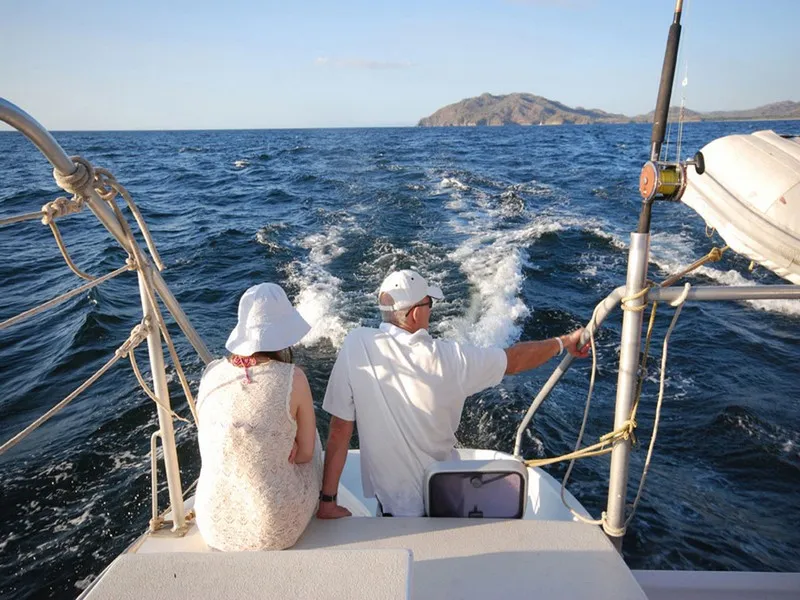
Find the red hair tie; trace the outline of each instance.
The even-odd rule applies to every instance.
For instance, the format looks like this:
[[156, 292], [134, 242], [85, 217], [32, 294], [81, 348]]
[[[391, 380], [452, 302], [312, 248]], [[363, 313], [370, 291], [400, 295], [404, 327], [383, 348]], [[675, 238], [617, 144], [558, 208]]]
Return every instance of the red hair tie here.
[[257, 363], [257, 359], [251, 356], [245, 356], [233, 355], [230, 360], [231, 364], [237, 367], [243, 368], [244, 372], [245, 382], [249, 384], [251, 380], [248, 374], [247, 368], [255, 366]]

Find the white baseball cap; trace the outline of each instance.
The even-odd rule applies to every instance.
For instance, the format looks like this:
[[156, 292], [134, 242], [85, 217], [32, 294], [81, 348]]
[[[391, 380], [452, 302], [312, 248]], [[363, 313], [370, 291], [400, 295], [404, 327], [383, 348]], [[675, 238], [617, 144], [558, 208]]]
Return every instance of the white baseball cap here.
[[311, 327], [291, 304], [282, 288], [275, 283], [263, 283], [252, 287], [245, 291], [239, 302], [238, 309], [238, 321], [226, 343], [226, 349], [235, 355], [249, 356], [256, 352], [278, 351], [289, 347], [300, 341], [309, 331]]
[[380, 311], [396, 311], [409, 308], [420, 302], [427, 296], [439, 300], [443, 299], [443, 294], [440, 288], [436, 286], [429, 286], [424, 278], [414, 270], [401, 270], [392, 273], [386, 277], [380, 287], [379, 294], [389, 293], [394, 301], [393, 305], [380, 305]]

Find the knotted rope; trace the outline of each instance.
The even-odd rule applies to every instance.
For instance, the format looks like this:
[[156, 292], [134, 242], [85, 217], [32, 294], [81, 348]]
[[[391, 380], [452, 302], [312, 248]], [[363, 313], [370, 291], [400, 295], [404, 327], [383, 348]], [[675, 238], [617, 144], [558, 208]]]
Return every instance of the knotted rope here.
[[57, 218], [80, 212], [93, 191], [103, 200], [111, 206], [119, 223], [126, 231], [126, 235], [131, 241], [133, 238], [126, 221], [114, 200], [118, 194], [123, 197], [138, 225], [150, 253], [158, 269], [162, 271], [164, 267], [146, 224], [138, 208], [126, 188], [119, 183], [109, 170], [93, 167], [89, 161], [79, 156], [72, 156], [71, 159], [76, 168], [74, 173], [66, 174], [54, 169], [53, 173], [56, 183], [65, 191], [73, 195], [71, 199], [61, 197], [42, 206], [42, 223], [50, 227], [57, 244], [67, 265], [77, 276], [90, 281], [95, 279], [77, 267], [71, 258], [55, 221]]
[[70, 158], [75, 165], [76, 169], [72, 174], [65, 174], [54, 168], [53, 175], [56, 182], [62, 189], [74, 195], [84, 197], [91, 193], [87, 187], [95, 181], [95, 172], [93, 167], [89, 161], [79, 156], [71, 156]]
[[41, 220], [42, 224], [48, 225], [53, 222], [56, 218], [78, 213], [83, 209], [85, 202], [83, 197], [74, 197], [70, 200], [65, 197], [60, 197], [43, 205], [41, 209], [43, 216]]
[[[146, 268], [148, 262], [146, 257], [139, 248], [130, 227], [115, 200], [117, 194], [122, 196], [138, 224], [154, 262], [160, 271], [164, 268], [149, 231], [139, 210], [126, 188], [106, 169], [93, 167], [87, 160], [79, 156], [70, 157], [77, 168], [74, 174], [66, 175], [54, 170], [55, 181], [66, 191], [74, 194], [74, 201], [84, 200], [91, 191], [86, 188], [94, 189], [100, 198], [110, 205], [122, 230], [129, 249], [129, 260], [142, 274], [142, 282], [159, 328], [164, 338], [196, 424], [199, 422], [194, 399], [174, 345], [159, 308], [154, 289]], [[59, 245], [67, 263], [74, 272], [85, 278], [90, 276], [82, 275], [69, 258], [62, 241]], [[151, 398], [156, 398], [146, 386], [145, 390]], [[55, 228], [54, 233], [58, 242], [60, 238]], [[140, 373], [136, 376], [142, 381]], [[134, 364], [134, 371], [138, 369]]]

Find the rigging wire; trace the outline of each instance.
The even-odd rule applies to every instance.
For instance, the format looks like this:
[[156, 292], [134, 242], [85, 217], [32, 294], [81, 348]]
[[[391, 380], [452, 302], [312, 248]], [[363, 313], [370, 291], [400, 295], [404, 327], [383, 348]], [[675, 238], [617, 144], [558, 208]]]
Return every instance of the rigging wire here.
[[[686, 52], [687, 40], [688, 36], [684, 35], [684, 39], [680, 53], [680, 57], [685, 57], [684, 62], [684, 76], [681, 82], [681, 100], [678, 118], [678, 133], [676, 145], [676, 162], [680, 162], [681, 158], [681, 151], [683, 132], [685, 121], [686, 91], [689, 83], [688, 76], [688, 52]], [[688, 12], [690, 1], [686, 0], [686, 8], [685, 13]]]

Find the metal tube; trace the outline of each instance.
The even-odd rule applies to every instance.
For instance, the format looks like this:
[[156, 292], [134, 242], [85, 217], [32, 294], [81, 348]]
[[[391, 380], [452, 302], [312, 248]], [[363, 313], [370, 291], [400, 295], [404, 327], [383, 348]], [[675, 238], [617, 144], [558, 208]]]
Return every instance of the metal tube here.
[[[620, 428], [630, 417], [637, 384], [641, 343], [642, 311], [624, 310], [621, 339], [620, 358], [614, 424], [614, 430]], [[610, 530], [622, 530], [625, 519], [625, 502], [628, 480], [628, 470], [631, 444], [630, 440], [620, 440], [614, 444], [611, 459], [607, 511], [608, 522]], [[643, 290], [649, 262], [649, 234], [632, 233], [628, 261], [628, 267], [626, 283], [626, 295], [631, 296]], [[622, 537], [610, 536], [612, 543], [621, 551]], [[629, 302], [628, 307], [641, 306], [644, 301], [643, 297]]]
[[[63, 149], [47, 130], [32, 117], [20, 108], [0, 97], [0, 119], [18, 130], [31, 140], [54, 167], [63, 174], [73, 174], [77, 167]], [[152, 281], [157, 292], [179, 326], [205, 364], [214, 359], [205, 344], [190, 322], [163, 279], [160, 273], [153, 271]], [[99, 196], [96, 191], [91, 190], [86, 200], [89, 207], [105, 227], [127, 252], [132, 253], [126, 236], [113, 211]]]
[[[567, 355], [559, 364], [537, 395], [526, 413], [516, 432], [515, 442], [513, 454], [518, 457], [520, 456], [521, 442], [523, 434], [538, 409], [564, 374], [570, 367], [574, 359], [573, 355]], [[594, 316], [595, 320], [593, 328], [591, 320], [586, 327], [587, 331], [583, 335], [580, 344], [581, 348], [589, 339], [588, 330], [591, 326], [594, 334], [608, 315], [618, 304], [621, 299], [625, 294], [626, 286], [619, 286], [599, 304]]]
[[157, 453], [157, 439], [160, 435], [160, 431], [156, 431], [151, 436], [151, 494], [152, 516], [150, 523], [150, 531], [153, 532], [157, 529], [159, 517], [158, 502]]
[[19, 131], [31, 140], [56, 169], [65, 174], [72, 174], [76, 169], [73, 162], [49, 132], [31, 116], [23, 110], [7, 100], [0, 98], [0, 120], [5, 122]]
[[146, 278], [152, 270], [152, 266], [148, 265], [137, 272], [143, 313], [145, 318], [149, 317], [149, 322], [153, 324], [150, 328], [147, 339], [154, 393], [159, 400], [156, 407], [159, 423], [159, 431], [162, 442], [164, 461], [173, 519], [173, 531], [183, 528], [185, 523], [183, 499], [171, 411], [168, 387], [167, 385], [161, 337], [159, 329], [156, 325], [155, 307], [151, 305], [146, 289]]
[[[707, 301], [759, 300], [780, 299], [800, 299], [800, 285], [772, 285], [770, 286], [747, 286], [725, 287], [712, 286], [700, 287], [691, 287], [686, 300]], [[648, 294], [648, 301], [664, 301], [671, 302], [678, 298], [683, 292], [683, 288], [675, 287], [651, 289]]]

